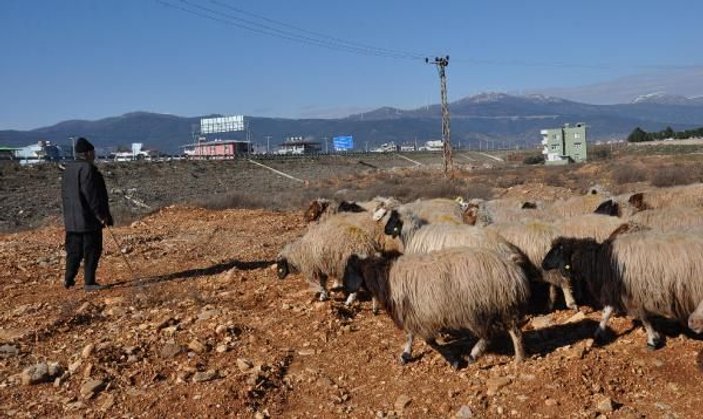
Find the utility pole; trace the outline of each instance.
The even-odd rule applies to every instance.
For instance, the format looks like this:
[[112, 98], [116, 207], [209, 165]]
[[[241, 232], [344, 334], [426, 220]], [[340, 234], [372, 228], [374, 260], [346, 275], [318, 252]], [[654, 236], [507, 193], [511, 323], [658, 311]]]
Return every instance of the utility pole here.
[[271, 137], [270, 135], [265, 137], [267, 140], [267, 149], [266, 153], [269, 154], [270, 152], [270, 141]]
[[325, 154], [329, 154], [328, 139], [329, 138], [325, 136], [324, 138], [323, 136], [323, 139], [325, 143]]
[[447, 98], [446, 73], [445, 69], [448, 64], [449, 58], [448, 55], [444, 57], [435, 57], [434, 61], [430, 61], [429, 58], [425, 58], [426, 63], [430, 63], [436, 65], [440, 79], [441, 101], [442, 125], [443, 156], [444, 162], [444, 172], [446, 177], [453, 173], [453, 153], [450, 134], [450, 119]]

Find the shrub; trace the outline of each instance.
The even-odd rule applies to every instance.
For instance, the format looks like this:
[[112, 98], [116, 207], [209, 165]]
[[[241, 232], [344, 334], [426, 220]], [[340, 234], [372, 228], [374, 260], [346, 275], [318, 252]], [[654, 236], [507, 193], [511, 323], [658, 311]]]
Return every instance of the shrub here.
[[544, 156], [541, 154], [538, 155], [528, 156], [523, 159], [523, 163], [528, 165], [543, 164], [545, 160]]
[[696, 180], [691, 170], [683, 167], [665, 167], [655, 172], [651, 179], [651, 185], [659, 187], [664, 187], [689, 184], [694, 183]]
[[643, 170], [639, 168], [629, 165], [621, 165], [615, 167], [612, 172], [612, 178], [615, 183], [620, 185], [628, 183], [641, 182], [647, 180], [647, 173]]
[[606, 160], [610, 158], [611, 156], [611, 151], [606, 148], [599, 148], [597, 149], [592, 151], [589, 155], [589, 160]]

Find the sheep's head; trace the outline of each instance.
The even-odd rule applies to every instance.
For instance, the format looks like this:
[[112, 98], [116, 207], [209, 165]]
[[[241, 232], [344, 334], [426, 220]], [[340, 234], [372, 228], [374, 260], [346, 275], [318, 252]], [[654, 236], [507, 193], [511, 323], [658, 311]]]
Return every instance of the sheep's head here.
[[593, 213], [611, 216], [621, 216], [620, 206], [616, 201], [615, 203], [612, 199], [608, 199], [600, 204]]
[[286, 258], [281, 257], [277, 259], [276, 263], [277, 271], [277, 275], [279, 279], [283, 279], [291, 272], [290, 267], [288, 262]]
[[650, 208], [649, 207], [645, 202], [644, 199], [644, 194], [642, 193], [638, 193], [631, 195], [628, 200], [628, 203], [633, 206], [633, 207], [639, 211], [642, 211]]
[[342, 201], [339, 205], [337, 209], [338, 212], [355, 212], [353, 213], [365, 212], [365, 209], [357, 204], [356, 202]]
[[478, 219], [480, 208], [482, 201], [480, 202], [476, 200], [470, 200], [465, 206], [462, 211], [462, 219], [465, 224], [472, 225], [476, 225]]
[[390, 214], [389, 218], [384, 228], [384, 233], [393, 237], [394, 238], [398, 237], [402, 231], [403, 223], [397, 210], [392, 210]]
[[351, 293], [358, 292], [363, 283], [363, 276], [361, 264], [365, 256], [361, 255], [352, 254], [347, 261], [344, 272], [343, 279], [343, 285], [345, 293]]
[[541, 265], [543, 269], [547, 271], [549, 270], [558, 269], [563, 276], [568, 277], [572, 277], [572, 258], [574, 251], [574, 244], [573, 239], [559, 237], [552, 242], [552, 246], [551, 248], [544, 258]]
[[305, 222], [310, 222], [318, 220], [320, 217], [328, 207], [331, 202], [325, 199], [316, 199], [310, 203], [304, 214], [303, 218]]

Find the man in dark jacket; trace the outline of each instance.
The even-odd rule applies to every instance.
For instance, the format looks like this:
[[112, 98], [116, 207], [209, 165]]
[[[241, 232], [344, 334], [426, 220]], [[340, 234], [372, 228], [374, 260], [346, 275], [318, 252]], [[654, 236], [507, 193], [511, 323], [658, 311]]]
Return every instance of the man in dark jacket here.
[[113, 226], [113, 221], [109, 207], [107, 191], [103, 177], [94, 164], [95, 154], [93, 145], [81, 136], [75, 144], [75, 161], [66, 165], [62, 183], [62, 195], [64, 222], [66, 231], [65, 244], [67, 255], [64, 284], [67, 289], [75, 285], [75, 280], [82, 258], [84, 261], [84, 289], [88, 291], [100, 290], [101, 286], [96, 281], [95, 275], [102, 250], [102, 229], [106, 226]]

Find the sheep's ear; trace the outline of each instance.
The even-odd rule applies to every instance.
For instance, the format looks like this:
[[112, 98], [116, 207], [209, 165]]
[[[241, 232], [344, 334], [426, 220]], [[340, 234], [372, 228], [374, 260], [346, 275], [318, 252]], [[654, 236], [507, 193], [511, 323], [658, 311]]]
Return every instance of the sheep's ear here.
[[629, 231], [631, 227], [629, 223], [625, 223], [621, 225], [611, 233], [607, 239], [607, 241], [611, 241], [615, 239], [618, 235], [620, 235]]
[[619, 210], [619, 204], [611, 199], [609, 199], [599, 204], [594, 213], [599, 214], [610, 216], [618, 216], [620, 211]]
[[382, 207], [383, 208], [379, 208], [374, 211], [372, 218], [374, 221], [378, 221], [382, 219], [386, 214], [387, 213], [387, 209]]

